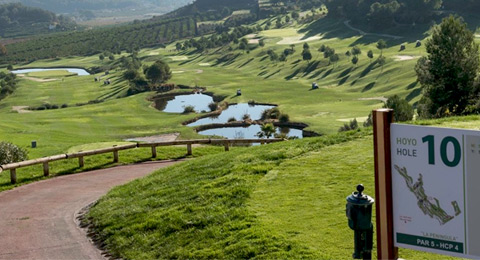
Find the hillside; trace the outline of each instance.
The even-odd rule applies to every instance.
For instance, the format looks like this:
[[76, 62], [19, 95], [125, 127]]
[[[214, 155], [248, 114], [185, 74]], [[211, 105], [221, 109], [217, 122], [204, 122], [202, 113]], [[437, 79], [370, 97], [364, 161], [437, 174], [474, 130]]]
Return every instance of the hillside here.
[[37, 7], [59, 13], [74, 13], [83, 10], [98, 12], [99, 11], [116, 11], [127, 10], [131, 12], [136, 10], [142, 12], [158, 12], [165, 13], [176, 9], [186, 4], [191, 2], [191, 0], [0, 0], [0, 4], [2, 3], [19, 2], [28, 6]]
[[18, 3], [11, 4], [6, 4], [0, 5], [0, 37], [6, 38], [32, 35], [74, 30], [76, 28], [76, 24], [69, 18], [61, 15], [57, 16], [55, 13], [38, 8], [29, 7]]
[[[325, 259], [348, 259], [353, 251], [353, 232], [349, 229], [345, 215], [345, 199], [354, 189], [358, 183], [363, 183], [367, 194], [374, 195], [373, 164], [373, 139], [368, 130], [324, 137], [293, 141], [252, 148], [238, 148], [231, 152], [205, 157], [163, 170], [158, 171], [148, 177], [114, 189], [94, 205], [88, 216], [105, 248], [117, 258], [134, 259], [185, 258], [205, 258], [238, 259], [243, 258], [278, 259], [288, 258]], [[478, 122], [479, 116], [472, 118], [457, 118], [446, 121], [431, 121], [422, 123], [446, 126], [467, 127]], [[399, 256], [405, 259], [438, 259], [439, 255], [401, 249]], [[441, 259], [453, 259], [442, 255]]]

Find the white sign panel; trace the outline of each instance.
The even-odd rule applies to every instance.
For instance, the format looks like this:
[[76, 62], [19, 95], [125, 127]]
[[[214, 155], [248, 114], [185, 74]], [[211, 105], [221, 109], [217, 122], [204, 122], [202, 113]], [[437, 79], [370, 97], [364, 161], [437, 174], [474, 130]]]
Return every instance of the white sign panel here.
[[480, 204], [478, 200], [480, 185], [480, 131], [428, 127], [396, 124], [391, 125], [392, 181], [394, 229], [395, 246], [462, 257], [480, 258]]

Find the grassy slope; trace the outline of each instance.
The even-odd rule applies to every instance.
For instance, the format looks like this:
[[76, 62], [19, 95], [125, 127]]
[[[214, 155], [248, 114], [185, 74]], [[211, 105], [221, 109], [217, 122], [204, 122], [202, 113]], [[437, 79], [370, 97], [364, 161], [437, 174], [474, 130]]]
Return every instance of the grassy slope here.
[[[377, 58], [379, 51], [374, 47], [378, 37], [358, 35], [340, 22], [326, 18], [304, 27], [293, 24], [286, 28], [264, 31], [259, 35], [265, 39], [266, 47], [253, 50], [248, 54], [238, 51], [232, 51], [239, 56], [227, 62], [218, 63], [217, 59], [226, 53], [226, 47], [201, 54], [185, 51], [178, 53], [174, 51], [174, 43], [165, 49], [147, 49], [139, 52], [146, 65], [160, 58], [170, 58], [172, 70], [178, 72], [171, 81], [180, 84], [207, 86], [208, 90], [229, 96], [227, 102], [244, 102], [252, 100], [279, 104], [282, 111], [286, 111], [292, 120], [308, 123], [309, 129], [322, 133], [334, 133], [344, 122], [354, 118], [365, 118], [372, 109], [382, 106], [379, 100], [359, 100], [398, 94], [404, 96], [413, 102], [419, 99], [420, 89], [415, 83], [413, 67], [417, 60], [395, 61], [392, 57], [399, 54], [417, 56], [425, 53], [423, 48], [414, 48], [413, 43], [407, 44], [407, 50], [399, 53], [399, 42], [390, 42], [392, 47], [383, 51], [388, 61], [383, 70], [377, 66], [371, 66], [366, 54], [371, 48]], [[148, 94], [141, 94], [126, 98], [116, 99], [118, 95], [125, 92], [128, 84], [120, 79], [120, 72], [112, 71], [113, 85], [104, 86], [101, 82], [93, 82], [97, 75], [77, 77], [59, 77], [57, 81], [39, 83], [23, 78], [16, 93], [0, 102], [0, 114], [3, 119], [0, 123], [0, 139], [10, 141], [27, 148], [31, 140], [39, 141], [39, 149], [30, 150], [32, 158], [66, 151], [69, 147], [87, 143], [107, 141], [121, 141], [123, 137], [143, 136], [161, 133], [180, 132], [183, 138], [199, 137], [190, 129], [179, 124], [195, 115], [180, 116], [158, 112], [145, 100]], [[285, 62], [272, 62], [263, 53], [270, 48], [279, 53], [290, 46], [276, 44], [282, 39], [292, 37], [303, 38], [320, 35], [324, 38], [309, 42], [314, 57], [309, 66], [301, 58], [302, 44], [295, 44], [296, 53]], [[100, 61], [97, 56], [85, 57], [75, 57], [38, 61], [28, 65], [34, 67], [82, 66], [87, 67], [104, 65], [107, 61]], [[11, 106], [39, 106], [45, 102], [60, 105], [65, 103], [71, 106], [67, 109], [43, 111], [21, 114], [11, 112]], [[341, 57], [341, 61], [333, 69], [317, 50], [323, 44], [334, 47]], [[354, 45], [358, 45], [362, 50], [359, 64], [354, 67], [344, 53]], [[79, 107], [70, 107], [77, 103], [84, 103], [97, 99], [106, 99], [104, 103]], [[321, 88], [310, 92], [310, 84], [316, 80]], [[242, 97], [235, 96], [237, 88], [242, 88]], [[263, 26], [266, 20], [257, 22]], [[184, 55], [187, 60], [177, 58]]]
[[[359, 182], [365, 185], [367, 194], [374, 195], [372, 136], [368, 131], [362, 131], [293, 141], [265, 146], [249, 148], [248, 152], [241, 149], [225, 154], [213, 155], [159, 171], [145, 178], [114, 189], [94, 206], [89, 214], [106, 243], [107, 247], [115, 256], [130, 259], [181, 258], [286, 258], [345, 259], [350, 257], [353, 251], [353, 233], [348, 227], [345, 215], [345, 199]], [[479, 117], [466, 117], [420, 123], [445, 126], [468, 127], [478, 121]], [[399, 256], [406, 259], [439, 259], [438, 255], [402, 249]]]

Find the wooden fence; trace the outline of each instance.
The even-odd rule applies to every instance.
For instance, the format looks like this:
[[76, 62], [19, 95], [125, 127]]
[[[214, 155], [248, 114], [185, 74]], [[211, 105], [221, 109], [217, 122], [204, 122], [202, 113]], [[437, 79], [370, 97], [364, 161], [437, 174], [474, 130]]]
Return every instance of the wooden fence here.
[[16, 169], [39, 164], [43, 164], [44, 176], [49, 176], [49, 163], [55, 161], [76, 158], [79, 160], [79, 167], [84, 167], [84, 157], [87, 156], [109, 153], [113, 153], [113, 162], [118, 162], [119, 158], [118, 151], [132, 149], [150, 147], [152, 152], [152, 158], [157, 158], [157, 147], [162, 146], [187, 145], [187, 155], [192, 155], [192, 145], [197, 144], [205, 144], [222, 145], [225, 147], [225, 151], [229, 151], [229, 147], [235, 144], [249, 144], [258, 143], [263, 144], [284, 141], [284, 139], [199, 139], [197, 140], [184, 140], [164, 142], [146, 143], [140, 143], [116, 146], [100, 149], [88, 151], [83, 151], [75, 153], [57, 155], [8, 164], [0, 165], [0, 173], [3, 171], [10, 170], [11, 183], [15, 184], [17, 180], [16, 173]]

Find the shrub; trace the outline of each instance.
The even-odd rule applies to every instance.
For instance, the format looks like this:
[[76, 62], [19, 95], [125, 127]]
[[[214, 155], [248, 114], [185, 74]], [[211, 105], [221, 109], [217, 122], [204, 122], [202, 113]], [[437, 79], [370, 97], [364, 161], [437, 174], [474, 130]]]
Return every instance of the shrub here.
[[28, 158], [26, 150], [8, 142], [0, 142], [0, 165], [17, 162], [25, 160]]
[[186, 106], [184, 109], [183, 114], [186, 114], [195, 112], [194, 106], [188, 105], [190, 106]]
[[208, 106], [211, 111], [213, 111], [217, 110], [218, 106], [218, 103], [212, 102], [208, 105]]
[[235, 117], [231, 117], [226, 121], [229, 122], [235, 122], [236, 120], [236, 118]]
[[371, 112], [368, 116], [367, 120], [365, 121], [364, 121], [363, 125], [364, 127], [368, 127], [373, 125], [372, 114]]
[[251, 119], [251, 118], [250, 114], [246, 113], [242, 116], [242, 118], [244, 121], [247, 120]]
[[289, 116], [288, 114], [282, 114], [279, 116], [279, 120], [281, 123], [285, 123], [290, 121]]
[[397, 95], [396, 95], [389, 97], [387, 101], [384, 105], [384, 108], [389, 108], [394, 110], [394, 115], [395, 121], [399, 122], [408, 121], [413, 119], [414, 111], [413, 107], [409, 104], [407, 100], [401, 98]]
[[61, 108], [67, 108], [68, 106], [68, 104], [63, 104], [62, 103]]
[[356, 119], [356, 118], [352, 120], [348, 123], [345, 123], [344, 126], [340, 127], [338, 131], [341, 132], [347, 131], [354, 130], [358, 129], [358, 123]]
[[280, 112], [278, 108], [276, 106], [275, 108], [269, 109], [263, 111], [261, 117], [262, 120], [271, 119], [278, 119], [280, 115]]

